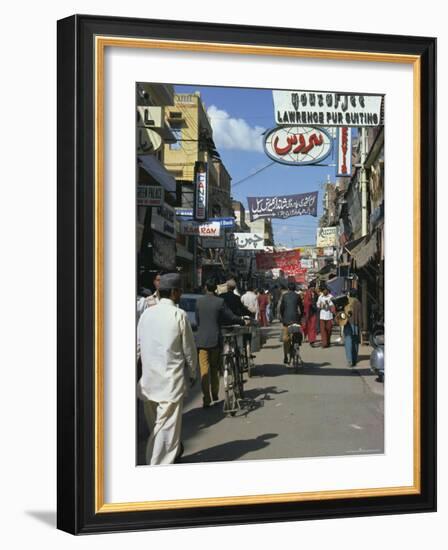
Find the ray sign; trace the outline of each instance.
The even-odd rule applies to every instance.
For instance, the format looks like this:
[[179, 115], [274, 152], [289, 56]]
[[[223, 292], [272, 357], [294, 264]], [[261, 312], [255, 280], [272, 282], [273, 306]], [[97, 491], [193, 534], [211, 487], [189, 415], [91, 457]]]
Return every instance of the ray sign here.
[[271, 129], [265, 136], [264, 147], [266, 154], [273, 160], [280, 163], [291, 165], [307, 165], [316, 164], [322, 161], [331, 153], [332, 147], [332, 138], [324, 129], [305, 126], [283, 126]]

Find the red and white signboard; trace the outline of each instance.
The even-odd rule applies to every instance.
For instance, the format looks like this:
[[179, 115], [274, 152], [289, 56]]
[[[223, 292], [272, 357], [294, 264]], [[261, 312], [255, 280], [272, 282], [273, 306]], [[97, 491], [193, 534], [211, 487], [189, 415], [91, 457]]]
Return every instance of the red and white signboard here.
[[351, 128], [345, 126], [337, 128], [337, 177], [347, 177], [351, 176], [352, 170], [352, 151]]
[[221, 224], [218, 222], [200, 223], [193, 221], [180, 221], [180, 233], [184, 235], [206, 237], [220, 237]]
[[266, 271], [274, 269], [279, 269], [283, 271], [286, 276], [300, 274], [302, 273], [303, 269], [300, 263], [300, 250], [291, 250], [289, 251], [271, 253], [261, 252], [256, 254], [256, 262], [257, 270], [262, 271]]

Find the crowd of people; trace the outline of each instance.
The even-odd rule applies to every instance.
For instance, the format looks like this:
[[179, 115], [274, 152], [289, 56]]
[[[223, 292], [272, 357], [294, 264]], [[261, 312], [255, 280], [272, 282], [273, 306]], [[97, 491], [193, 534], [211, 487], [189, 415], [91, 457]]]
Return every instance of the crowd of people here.
[[300, 325], [304, 343], [308, 342], [311, 347], [317, 347], [317, 333], [321, 332], [321, 348], [329, 348], [335, 317], [341, 329], [348, 365], [355, 366], [357, 362], [361, 321], [361, 306], [355, 290], [351, 290], [342, 311], [325, 285], [318, 287], [312, 282], [306, 290], [298, 289], [295, 282], [257, 290], [249, 286], [240, 297], [235, 280], [231, 278], [220, 289], [219, 296], [217, 282], [211, 278], [205, 282], [203, 294], [196, 300], [196, 334], [194, 334], [186, 313], [179, 305], [182, 289], [181, 279], [179, 273], [157, 274], [154, 279], [154, 292], [137, 300], [137, 338], [138, 394], [142, 402], [149, 433], [146, 449], [146, 464], [165, 464], [174, 462], [182, 455], [181, 430], [183, 402], [187, 389], [195, 384], [199, 373], [201, 386], [203, 407], [207, 409], [219, 400], [220, 333], [223, 326], [234, 325], [243, 326], [256, 319], [261, 327], [266, 327], [277, 317], [282, 325], [283, 363], [290, 364], [288, 327], [292, 324]]

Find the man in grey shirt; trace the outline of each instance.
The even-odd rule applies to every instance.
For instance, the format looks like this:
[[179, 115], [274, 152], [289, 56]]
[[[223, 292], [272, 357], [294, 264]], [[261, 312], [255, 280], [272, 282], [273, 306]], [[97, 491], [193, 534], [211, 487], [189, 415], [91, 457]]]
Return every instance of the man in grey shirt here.
[[203, 405], [205, 409], [210, 406], [212, 401], [217, 401], [219, 398], [219, 366], [220, 350], [219, 345], [220, 327], [224, 325], [236, 324], [241, 325], [245, 324], [243, 317], [235, 315], [225, 304], [223, 299], [215, 295], [217, 286], [215, 280], [209, 278], [205, 285], [206, 294], [197, 300], [196, 305], [196, 319], [197, 323], [196, 342], [198, 350], [200, 372], [203, 397]]

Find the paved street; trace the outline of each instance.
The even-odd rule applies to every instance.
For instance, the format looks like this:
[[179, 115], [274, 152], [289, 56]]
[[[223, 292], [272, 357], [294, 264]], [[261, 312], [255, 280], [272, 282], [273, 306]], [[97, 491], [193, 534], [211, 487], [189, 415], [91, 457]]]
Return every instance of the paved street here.
[[[283, 356], [282, 344], [279, 340], [280, 325], [275, 324], [266, 330], [268, 335], [267, 343], [257, 355], [254, 375], [245, 383], [245, 397], [252, 401], [251, 406], [232, 417], [226, 417], [223, 413], [223, 400], [207, 410], [203, 408], [198, 384], [186, 402], [183, 418], [183, 440], [185, 448], [182, 462], [191, 462], [347, 455], [383, 452], [383, 384], [376, 381], [368, 367], [370, 347], [360, 346], [360, 361], [357, 367], [350, 369], [346, 364], [343, 345], [333, 344], [330, 349], [312, 348], [306, 342], [302, 347], [302, 357], [305, 363], [303, 370], [298, 375], [281, 363]], [[332, 341], [339, 336], [334, 331]]]

